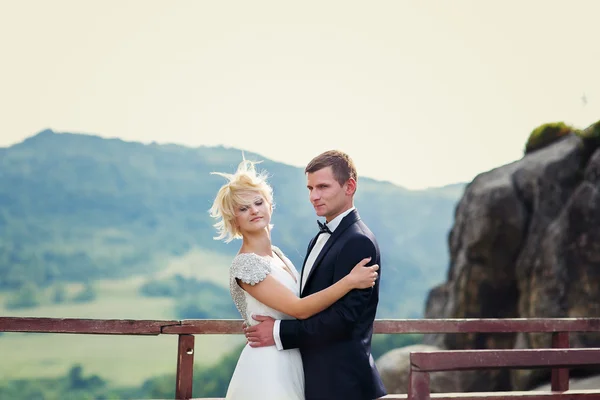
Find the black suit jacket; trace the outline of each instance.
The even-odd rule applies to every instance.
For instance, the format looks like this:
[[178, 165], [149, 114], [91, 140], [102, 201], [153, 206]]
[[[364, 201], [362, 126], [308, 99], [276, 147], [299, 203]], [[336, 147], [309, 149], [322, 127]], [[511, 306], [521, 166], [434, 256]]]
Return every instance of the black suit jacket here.
[[[306, 400], [326, 399], [369, 400], [377, 398], [386, 394], [384, 387], [371, 354], [371, 340], [379, 293], [379, 278], [372, 289], [353, 290], [327, 309], [305, 320], [281, 320], [280, 325], [280, 338], [284, 349], [300, 348], [304, 366]], [[370, 264], [379, 264], [381, 269], [379, 248], [373, 234], [361, 220], [357, 211], [353, 210], [345, 216], [326, 243], [316, 260], [306, 281], [301, 297], [323, 290], [347, 275], [358, 262], [367, 257], [372, 257]], [[310, 242], [304, 264], [316, 240]]]

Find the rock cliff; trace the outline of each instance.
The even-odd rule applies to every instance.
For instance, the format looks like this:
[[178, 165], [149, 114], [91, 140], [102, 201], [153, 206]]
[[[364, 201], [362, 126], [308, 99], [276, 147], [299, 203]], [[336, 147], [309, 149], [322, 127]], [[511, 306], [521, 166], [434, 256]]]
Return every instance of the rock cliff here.
[[[432, 289], [426, 303], [425, 318], [520, 318], [543, 317], [600, 317], [600, 141], [600, 122], [581, 132], [563, 133], [533, 151], [528, 150], [522, 159], [478, 175], [467, 187], [455, 210], [455, 220], [448, 239], [450, 263], [446, 282]], [[537, 348], [550, 346], [550, 334], [440, 334], [425, 336], [424, 345], [447, 349]], [[527, 390], [549, 381], [549, 370], [528, 370], [498, 371], [457, 372], [454, 385], [463, 391]], [[583, 347], [600, 346], [600, 336], [591, 334], [571, 334], [571, 346]], [[584, 374], [591, 371], [573, 371], [571, 375]]]

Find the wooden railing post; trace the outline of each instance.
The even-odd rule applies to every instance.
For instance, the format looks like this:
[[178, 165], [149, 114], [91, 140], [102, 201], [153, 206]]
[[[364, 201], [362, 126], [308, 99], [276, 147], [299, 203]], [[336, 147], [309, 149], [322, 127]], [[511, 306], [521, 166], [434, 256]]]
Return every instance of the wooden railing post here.
[[194, 348], [194, 335], [188, 334], [180, 334], [178, 337], [178, 355], [177, 362], [176, 385], [175, 398], [178, 400], [186, 400], [192, 398], [193, 374]]
[[430, 381], [429, 372], [417, 371], [414, 366], [411, 365], [409, 376], [409, 382], [407, 398], [409, 400], [430, 400]]
[[[553, 368], [551, 372], [551, 391], [565, 391], [569, 390], [569, 368]], [[552, 332], [552, 348], [569, 348], [569, 332]]]

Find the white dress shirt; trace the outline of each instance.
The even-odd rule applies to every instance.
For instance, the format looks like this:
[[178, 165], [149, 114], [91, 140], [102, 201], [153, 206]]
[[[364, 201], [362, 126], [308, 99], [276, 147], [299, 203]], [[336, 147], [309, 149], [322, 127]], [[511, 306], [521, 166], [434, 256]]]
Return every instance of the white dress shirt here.
[[[300, 293], [302, 293], [308, 277], [315, 261], [331, 235], [326, 232], [322, 232], [318, 237], [315, 244], [311, 250], [307, 258], [302, 275]], [[356, 208], [353, 206], [326, 224], [330, 231], [334, 232], [339, 225], [343, 218]], [[280, 320], [276, 320], [273, 329], [273, 335], [276, 347], [279, 351], [284, 349], [279, 336], [280, 326]]]

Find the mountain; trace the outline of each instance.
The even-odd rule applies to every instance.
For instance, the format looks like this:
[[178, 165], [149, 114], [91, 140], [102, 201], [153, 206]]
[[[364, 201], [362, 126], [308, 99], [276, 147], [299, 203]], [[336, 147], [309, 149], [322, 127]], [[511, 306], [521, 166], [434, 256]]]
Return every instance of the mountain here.
[[[143, 144], [82, 134], [60, 133], [46, 130], [13, 146], [0, 149], [0, 290], [14, 289], [32, 283], [41, 288], [59, 282], [88, 282], [103, 278], [117, 279], [153, 273], [165, 267], [167, 260], [200, 250], [223, 255], [228, 259], [238, 251], [238, 243], [225, 244], [212, 239], [215, 233], [208, 210], [223, 178], [209, 174], [213, 171], [233, 172], [241, 159], [243, 150], [223, 147], [203, 147], [193, 148], [176, 145]], [[413, 317], [422, 315], [425, 297], [431, 287], [443, 281], [448, 264], [447, 235], [452, 223], [455, 206], [464, 189], [462, 184], [417, 191], [413, 191], [388, 183], [360, 177], [356, 203], [362, 218], [378, 237], [382, 253], [382, 291], [379, 317]], [[260, 166], [269, 172], [275, 196], [273, 240], [300, 269], [307, 244], [316, 231], [316, 217], [309, 203], [302, 169], [269, 160], [257, 154], [244, 152], [246, 158], [263, 161]], [[227, 274], [228, 265], [224, 264], [222, 273]], [[206, 268], [215, 266], [197, 265], [193, 268]]]

